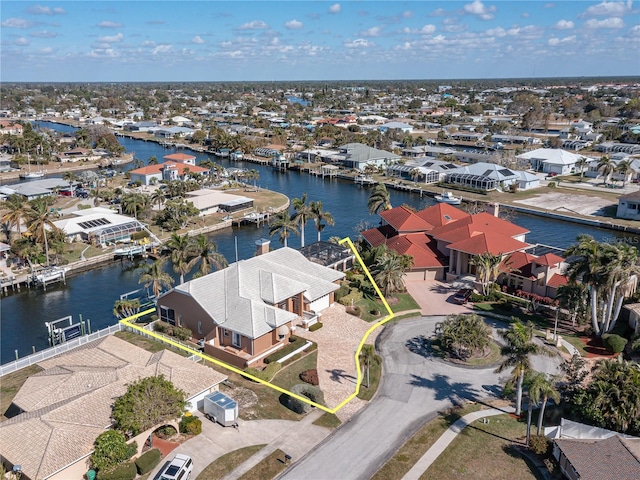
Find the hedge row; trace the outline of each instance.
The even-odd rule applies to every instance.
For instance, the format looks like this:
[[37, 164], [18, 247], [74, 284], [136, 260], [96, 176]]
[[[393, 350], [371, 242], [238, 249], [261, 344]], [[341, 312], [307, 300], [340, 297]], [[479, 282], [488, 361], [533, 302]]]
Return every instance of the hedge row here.
[[158, 464], [162, 457], [160, 450], [156, 448], [154, 448], [141, 455], [135, 462], [138, 474], [142, 475], [154, 469]]
[[313, 332], [314, 331], [318, 330], [323, 327], [323, 323], [318, 321], [319, 322], [317, 322], [309, 327], [309, 331]]
[[119, 465], [112, 469], [107, 471], [98, 471], [96, 476], [97, 480], [133, 480], [137, 475], [137, 471], [136, 464], [132, 462], [128, 462]]
[[182, 417], [179, 426], [180, 432], [184, 434], [199, 435], [202, 431], [202, 421], [198, 417], [190, 415], [186, 415]]
[[270, 381], [277, 372], [282, 368], [282, 364], [275, 361], [269, 364], [262, 370], [254, 368], [248, 368], [244, 370], [245, 373], [265, 381]]
[[290, 343], [282, 348], [271, 354], [264, 359], [264, 363], [267, 364], [273, 363], [299, 348], [303, 343], [299, 341], [299, 337], [290, 336], [289, 341]]

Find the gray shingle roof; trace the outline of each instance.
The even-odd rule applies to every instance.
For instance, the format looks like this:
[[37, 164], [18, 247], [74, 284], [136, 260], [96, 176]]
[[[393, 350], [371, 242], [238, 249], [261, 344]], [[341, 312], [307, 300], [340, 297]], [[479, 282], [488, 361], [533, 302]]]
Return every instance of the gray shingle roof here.
[[640, 439], [623, 439], [617, 435], [601, 440], [581, 440], [559, 439], [555, 441], [576, 471], [582, 480], [636, 480], [640, 478], [640, 461], [633, 452], [637, 452]]
[[250, 338], [257, 338], [294, 319], [298, 316], [274, 306], [297, 294], [303, 293], [305, 301], [312, 302], [336, 290], [338, 286], [334, 282], [344, 277], [344, 273], [309, 262], [300, 252], [290, 248], [282, 248], [259, 256], [237, 262], [225, 269], [184, 283], [165, 295], [175, 292], [189, 295], [208, 313], [216, 324], [227, 328]]

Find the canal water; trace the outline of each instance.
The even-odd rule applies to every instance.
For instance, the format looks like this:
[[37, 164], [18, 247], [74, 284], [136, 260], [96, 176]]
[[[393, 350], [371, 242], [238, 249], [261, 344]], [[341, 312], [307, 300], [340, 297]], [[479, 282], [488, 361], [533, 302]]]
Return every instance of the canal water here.
[[[69, 315], [90, 320], [92, 330], [101, 329], [117, 322], [112, 313], [113, 304], [121, 294], [140, 288], [138, 282], [141, 272], [141, 265], [127, 261], [97, 268], [67, 278], [66, 284], [50, 287], [46, 293], [41, 290], [27, 290], [0, 298], [0, 364], [15, 359], [15, 350], [21, 358], [32, 353], [32, 346], [39, 350], [48, 347], [47, 333], [44, 323]], [[257, 170], [261, 177], [256, 181], [260, 187], [280, 192], [291, 198], [300, 197], [307, 192], [309, 201], [322, 200], [324, 209], [333, 215], [336, 225], [326, 227], [322, 233], [324, 241], [332, 236], [356, 238], [361, 229], [378, 224], [379, 217], [368, 214], [367, 202], [370, 191], [368, 187], [359, 187], [348, 181], [337, 179], [329, 180], [295, 172], [279, 173], [265, 166], [250, 163], [232, 162], [203, 153], [193, 152], [199, 162], [209, 158], [225, 166], [243, 167]], [[626, 236], [622, 233], [527, 215], [513, 215], [512, 221], [530, 230], [526, 241], [565, 248], [574, 242], [578, 233], [588, 233], [598, 239], [612, 241]], [[220, 252], [232, 263], [236, 257], [236, 243], [238, 259], [250, 258], [255, 253], [255, 240], [269, 237], [268, 226], [243, 226], [214, 233], [209, 236], [217, 245]], [[135, 152], [135, 157], [145, 161], [152, 155], [160, 159], [176, 150], [165, 148], [156, 143], [119, 137], [120, 142], [128, 152]], [[390, 190], [391, 200], [393, 206], [406, 204], [416, 208], [423, 208], [434, 203], [432, 199], [400, 191]], [[317, 234], [312, 221], [305, 230], [305, 240], [307, 244], [316, 240]], [[41, 126], [61, 131], [74, 131], [72, 127], [42, 121]], [[289, 239], [289, 246], [296, 248], [300, 246], [300, 238], [294, 236]], [[276, 235], [271, 240], [273, 248], [281, 246]], [[628, 236], [628, 241], [636, 240]]]

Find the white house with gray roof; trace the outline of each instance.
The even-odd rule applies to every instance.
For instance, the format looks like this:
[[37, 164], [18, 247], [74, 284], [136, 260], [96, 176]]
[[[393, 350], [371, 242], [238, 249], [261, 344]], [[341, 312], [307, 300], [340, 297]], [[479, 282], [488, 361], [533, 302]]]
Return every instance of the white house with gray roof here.
[[544, 173], [554, 173], [560, 175], [570, 174], [576, 171], [576, 163], [584, 156], [560, 149], [540, 148], [517, 156], [517, 160], [525, 160], [530, 162], [532, 170]]
[[[484, 190], [491, 190], [500, 188], [507, 189], [511, 184], [516, 184], [519, 190], [526, 190], [540, 187], [540, 181], [537, 176], [529, 172], [516, 170], [504, 167], [500, 165], [491, 163], [479, 162], [474, 164], [463, 166], [449, 171], [446, 175], [445, 182], [475, 188], [480, 188], [479, 185], [485, 185]], [[468, 183], [473, 180], [477, 183]]]
[[286, 247], [237, 262], [224, 269], [179, 285], [159, 298], [157, 303], [159, 318], [169, 323], [191, 329], [194, 339], [203, 339], [206, 353], [225, 362], [242, 368], [259, 364], [264, 357], [284, 346], [293, 326], [306, 324], [334, 302], [333, 294], [340, 286], [336, 283], [344, 277], [344, 273], [310, 262], [298, 251]]
[[371, 165], [377, 167], [385, 167], [399, 161], [401, 157], [394, 153], [378, 149], [359, 143], [349, 143], [338, 148], [342, 157], [341, 162], [343, 166], [350, 169], [363, 170], [366, 166]]

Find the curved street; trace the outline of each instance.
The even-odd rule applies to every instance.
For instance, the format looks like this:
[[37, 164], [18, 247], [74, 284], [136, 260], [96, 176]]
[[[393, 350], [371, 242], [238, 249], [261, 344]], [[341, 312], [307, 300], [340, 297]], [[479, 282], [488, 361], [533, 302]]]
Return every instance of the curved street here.
[[[459, 367], [431, 358], [423, 346], [422, 337], [432, 336], [436, 322], [444, 320], [444, 315], [403, 320], [388, 326], [379, 337], [380, 354], [383, 358], [383, 376], [377, 396], [367, 407], [322, 442], [278, 478], [289, 480], [326, 480], [340, 478], [347, 480], [367, 480], [392, 456], [394, 452], [428, 420], [455, 404], [465, 400], [481, 401], [497, 397], [501, 390], [501, 386], [508, 377], [509, 373], [495, 374], [494, 368], [474, 369]], [[557, 374], [559, 358], [535, 357], [532, 364], [536, 370]], [[488, 323], [499, 329], [504, 326], [487, 318]]]

